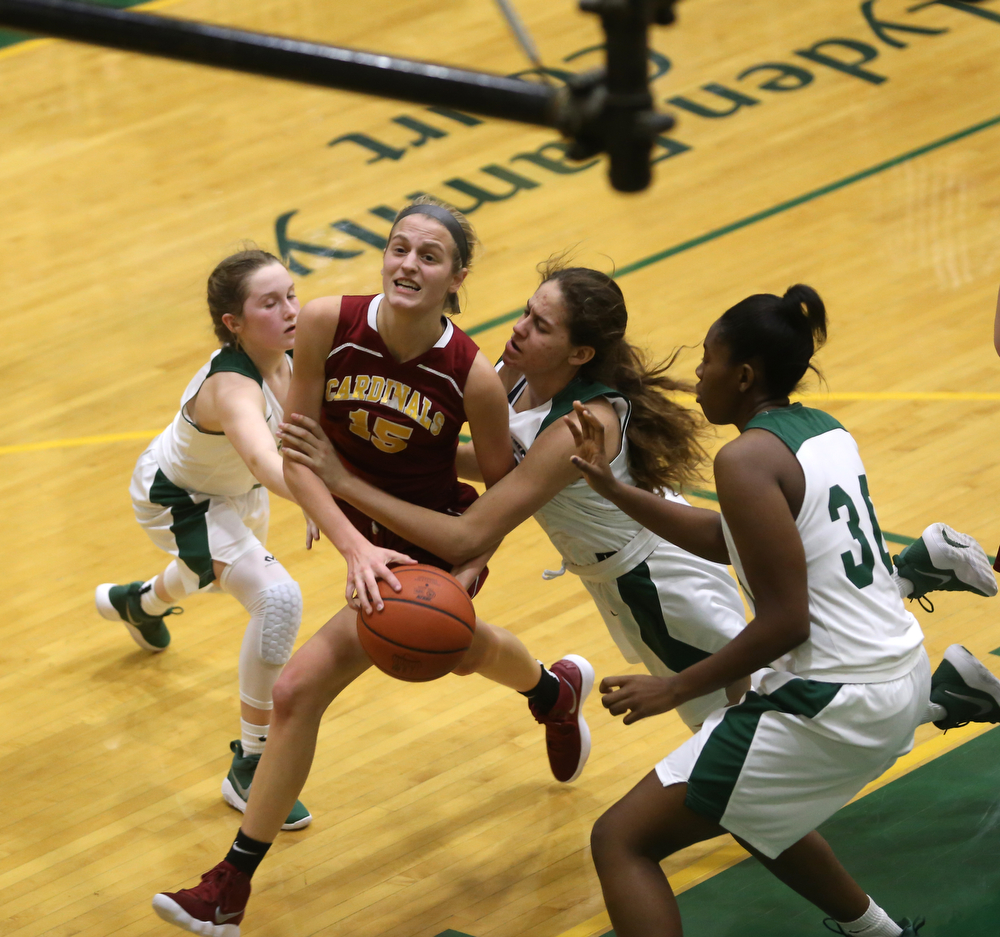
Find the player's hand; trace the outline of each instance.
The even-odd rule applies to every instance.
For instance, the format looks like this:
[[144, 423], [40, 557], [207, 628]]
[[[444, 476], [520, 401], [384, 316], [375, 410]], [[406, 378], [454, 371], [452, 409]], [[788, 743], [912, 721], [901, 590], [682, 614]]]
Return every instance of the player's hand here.
[[306, 525], [306, 549], [310, 550], [313, 544], [321, 539], [321, 533], [318, 526], [309, 516], [304, 514]]
[[580, 401], [574, 401], [574, 414], [563, 417], [572, 434], [577, 448], [576, 453], [570, 457], [571, 462], [582, 472], [589, 485], [602, 496], [608, 497], [617, 483], [613, 475], [605, 450], [605, 433], [603, 425]]
[[337, 486], [349, 477], [349, 473], [341, 461], [327, 435], [316, 421], [306, 416], [292, 413], [287, 421], [280, 424], [277, 434], [282, 443], [283, 457], [307, 466], [320, 478], [332, 493], [337, 494]]
[[674, 679], [641, 674], [636, 675], [609, 676], [603, 679], [599, 688], [602, 695], [602, 704], [615, 716], [626, 714], [622, 722], [627, 725], [644, 718], [671, 710], [678, 704], [674, 690]]
[[348, 566], [348, 572], [345, 593], [348, 604], [355, 609], [361, 608], [369, 615], [373, 608], [381, 611], [384, 605], [377, 583], [379, 579], [385, 581], [393, 591], [401, 592], [401, 586], [388, 564], [415, 564], [417, 561], [406, 555], [396, 551], [376, 546], [359, 537], [359, 543], [343, 553]]

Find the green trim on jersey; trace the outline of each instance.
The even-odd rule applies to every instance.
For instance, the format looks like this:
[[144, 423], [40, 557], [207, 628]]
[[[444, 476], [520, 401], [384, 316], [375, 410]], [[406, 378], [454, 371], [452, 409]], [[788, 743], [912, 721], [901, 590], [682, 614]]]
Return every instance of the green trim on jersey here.
[[795, 678], [771, 694], [762, 695], [750, 690], [742, 702], [728, 710], [705, 744], [689, 777], [685, 805], [692, 810], [717, 822], [721, 821], [750, 749], [761, 717], [767, 712], [782, 712], [806, 718], [815, 718], [833, 699], [843, 684]]
[[628, 606], [639, 628], [642, 640], [668, 668], [676, 673], [710, 656], [708, 652], [685, 643], [671, 636], [664, 621], [659, 596], [646, 562], [642, 562], [616, 580], [620, 596]]
[[578, 376], [552, 398], [550, 411], [543, 421], [538, 431], [538, 435], [558, 419], [572, 412], [574, 400], [579, 400], [583, 403], [600, 396], [620, 397], [625, 399], [622, 393], [600, 383], [585, 381]]
[[799, 402], [788, 406], [766, 411], [755, 416], [747, 423], [744, 429], [759, 428], [771, 432], [783, 441], [793, 453], [797, 453], [802, 444], [809, 439], [833, 430], [845, 428], [835, 418], [823, 411], [804, 407]]
[[169, 480], [161, 470], [157, 469], [150, 491], [149, 500], [170, 509], [173, 520], [170, 529], [177, 543], [179, 557], [199, 578], [199, 587], [205, 587], [215, 580], [215, 576], [209, 543], [206, 516], [210, 503], [209, 498], [196, 504], [189, 494]]
[[236, 372], [253, 379], [259, 386], [263, 387], [263, 378], [255, 364], [246, 352], [241, 349], [227, 345], [222, 347], [218, 355], [212, 358], [209, 370], [206, 379], [216, 373], [223, 372]]

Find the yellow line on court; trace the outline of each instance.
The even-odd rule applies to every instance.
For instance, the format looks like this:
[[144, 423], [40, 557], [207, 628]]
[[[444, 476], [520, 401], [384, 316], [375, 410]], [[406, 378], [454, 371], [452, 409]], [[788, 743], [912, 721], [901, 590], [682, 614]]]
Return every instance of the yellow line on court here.
[[[859, 391], [855, 392], [808, 393], [793, 395], [792, 400], [806, 404], [820, 404], [829, 402], [862, 401], [876, 402], [883, 401], [950, 402], [1000, 401], [1000, 392], [945, 392], [893, 391]], [[678, 392], [678, 396], [694, 397], [693, 393]]]
[[[991, 725], [971, 724], [933, 737], [914, 747], [913, 751], [897, 760], [891, 769], [863, 789], [854, 800], [859, 799], [930, 761], [991, 729]], [[728, 842], [668, 878], [674, 893], [679, 894], [748, 857], [747, 853], [736, 842]], [[605, 911], [562, 933], [557, 937], [594, 937], [607, 933], [611, 928], [611, 921]]]
[[159, 430], [146, 430], [121, 433], [98, 435], [40, 442], [0, 446], [0, 454], [16, 453], [49, 449], [67, 448], [81, 446], [102, 444], [141, 439], [150, 440], [158, 434]]
[[[819, 404], [830, 402], [860, 401], [877, 402], [882, 401], [953, 402], [1000, 401], [1000, 392], [893, 392], [861, 391], [823, 394], [798, 395], [795, 399], [806, 403]], [[0, 455], [32, 451], [104, 444], [153, 437], [158, 430], [99, 435], [14, 445], [0, 445]], [[174, 3], [178, 0], [153, 0], [148, 6]]]
[[822, 393], [799, 395], [796, 399], [804, 401], [822, 402], [831, 401], [935, 401], [950, 402], [973, 401], [1000, 401], [1000, 393], [994, 392], [916, 392], [912, 391], [896, 392], [863, 392], [838, 392], [826, 394]]

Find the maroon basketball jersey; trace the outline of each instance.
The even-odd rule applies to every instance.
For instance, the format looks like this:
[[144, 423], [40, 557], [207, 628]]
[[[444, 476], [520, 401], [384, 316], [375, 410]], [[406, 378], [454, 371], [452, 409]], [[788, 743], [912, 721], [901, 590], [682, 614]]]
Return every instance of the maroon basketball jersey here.
[[402, 364], [394, 359], [377, 331], [376, 316], [381, 296], [343, 296], [338, 325], [325, 367], [326, 381], [321, 416], [322, 426], [337, 449], [360, 477], [402, 499], [440, 512], [452, 508], [462, 486], [457, 480], [455, 457], [460, 429], [465, 421], [463, 396], [466, 380], [478, 349], [471, 339], [447, 320], [442, 337], [425, 353]]

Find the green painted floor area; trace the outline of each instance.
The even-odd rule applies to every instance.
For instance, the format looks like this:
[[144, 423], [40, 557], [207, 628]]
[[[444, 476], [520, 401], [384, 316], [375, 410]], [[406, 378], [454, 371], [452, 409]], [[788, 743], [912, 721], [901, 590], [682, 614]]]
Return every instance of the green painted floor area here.
[[[994, 729], [841, 810], [820, 828], [847, 869], [893, 918], [926, 916], [927, 923], [918, 937], [997, 937], [1000, 933], [1000, 729]], [[819, 937], [825, 933], [821, 913], [767, 873], [759, 864], [749, 859], [679, 896], [686, 937]]]
[[[0, 48], [16, 44], [37, 37], [26, 33], [0, 28]], [[81, 0], [94, 5], [122, 9], [139, 5], [146, 0]]]

